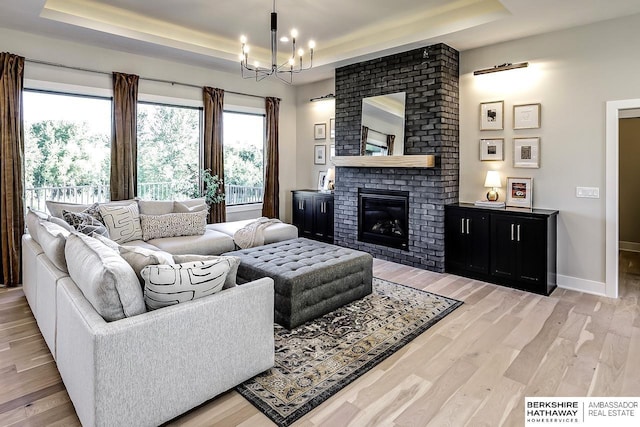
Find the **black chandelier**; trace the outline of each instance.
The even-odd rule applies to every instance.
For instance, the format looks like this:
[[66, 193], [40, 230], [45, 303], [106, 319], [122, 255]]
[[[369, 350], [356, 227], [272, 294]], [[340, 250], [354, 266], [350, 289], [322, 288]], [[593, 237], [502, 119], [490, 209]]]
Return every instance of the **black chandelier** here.
[[[304, 50], [301, 48], [296, 51], [296, 40], [298, 33], [296, 29], [292, 29], [290, 33], [291, 41], [291, 55], [288, 60], [278, 66], [277, 59], [277, 45], [278, 41], [277, 30], [277, 17], [275, 0], [273, 2], [273, 11], [271, 14], [271, 28], [270, 32], [271, 54], [271, 62], [270, 66], [263, 67], [257, 61], [253, 64], [249, 64], [249, 47], [246, 36], [241, 36], [241, 48], [240, 61], [242, 78], [254, 78], [259, 81], [269, 76], [274, 75], [286, 83], [291, 84], [293, 80], [293, 74], [312, 68], [313, 56], [315, 45], [314, 41], [310, 40], [308, 44], [309, 50], [309, 59], [307, 64], [303, 61], [305, 54]], [[288, 42], [289, 38], [285, 36], [279, 39], [282, 42]]]

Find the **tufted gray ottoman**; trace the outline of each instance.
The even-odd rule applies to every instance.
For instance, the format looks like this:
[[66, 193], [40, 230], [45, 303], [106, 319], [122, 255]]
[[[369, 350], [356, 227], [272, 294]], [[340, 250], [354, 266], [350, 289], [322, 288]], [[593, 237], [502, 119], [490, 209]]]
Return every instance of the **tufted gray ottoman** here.
[[343, 305], [366, 296], [372, 292], [372, 271], [373, 257], [367, 253], [302, 238], [297, 238], [249, 249], [230, 252], [223, 254], [241, 257], [241, 263], [238, 270], [238, 283], [265, 277], [272, 277], [275, 283], [275, 321], [288, 329], [290, 329], [330, 312]]

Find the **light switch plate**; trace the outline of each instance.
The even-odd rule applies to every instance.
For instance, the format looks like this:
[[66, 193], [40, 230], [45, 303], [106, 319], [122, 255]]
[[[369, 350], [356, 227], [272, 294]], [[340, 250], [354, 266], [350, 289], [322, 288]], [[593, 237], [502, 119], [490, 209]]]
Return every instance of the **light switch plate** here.
[[598, 199], [599, 197], [599, 188], [597, 187], [576, 187], [576, 197], [579, 198], [594, 198]]

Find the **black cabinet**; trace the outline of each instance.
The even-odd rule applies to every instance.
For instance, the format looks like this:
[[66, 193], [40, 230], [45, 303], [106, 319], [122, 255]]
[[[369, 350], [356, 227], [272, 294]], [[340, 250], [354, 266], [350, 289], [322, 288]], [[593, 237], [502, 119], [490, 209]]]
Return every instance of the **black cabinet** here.
[[445, 269], [450, 273], [547, 295], [551, 293], [556, 286], [557, 211], [535, 209], [528, 211], [512, 209], [491, 209], [479, 207], [469, 204], [456, 204], [445, 206]]
[[489, 264], [489, 255], [485, 248], [486, 242], [488, 238], [489, 228], [489, 222], [488, 213], [457, 209], [449, 211], [446, 217], [445, 243], [447, 250], [445, 259], [451, 269], [467, 270], [483, 274], [488, 274]]
[[295, 190], [292, 197], [293, 203], [293, 223], [298, 229], [300, 237], [305, 237], [317, 240], [333, 243], [334, 217], [334, 203], [333, 194], [312, 190]]

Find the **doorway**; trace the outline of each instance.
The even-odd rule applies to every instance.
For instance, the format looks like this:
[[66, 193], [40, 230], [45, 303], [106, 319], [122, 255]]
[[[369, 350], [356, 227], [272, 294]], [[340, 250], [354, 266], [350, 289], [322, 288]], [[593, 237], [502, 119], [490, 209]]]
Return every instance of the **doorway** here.
[[631, 99], [629, 100], [610, 101], [606, 103], [606, 158], [605, 169], [606, 181], [606, 196], [605, 231], [606, 235], [605, 250], [605, 264], [606, 278], [605, 293], [607, 297], [617, 298], [619, 289], [619, 187], [619, 119], [624, 110], [640, 109], [640, 99]]

